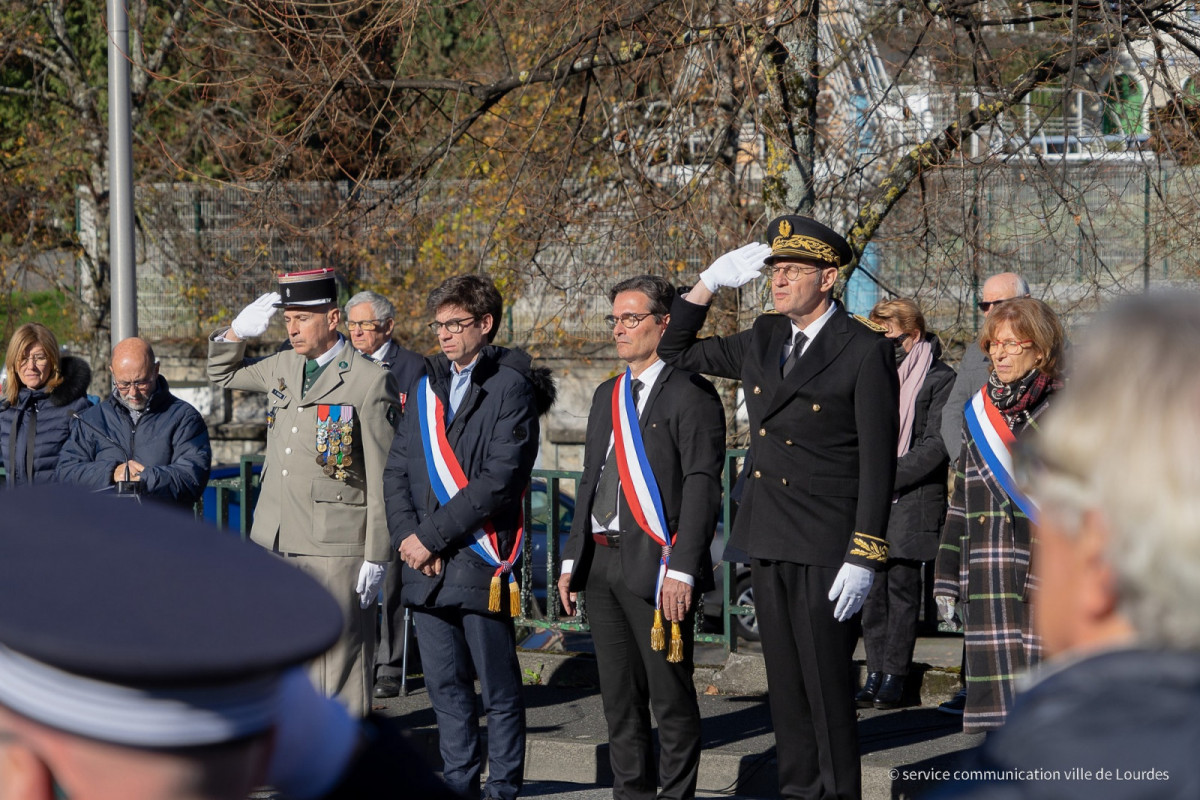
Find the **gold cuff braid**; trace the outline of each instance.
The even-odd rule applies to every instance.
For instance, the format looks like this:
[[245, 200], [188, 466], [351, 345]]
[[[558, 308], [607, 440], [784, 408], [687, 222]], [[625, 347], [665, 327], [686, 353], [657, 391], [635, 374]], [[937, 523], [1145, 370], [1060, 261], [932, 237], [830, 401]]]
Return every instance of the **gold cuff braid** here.
[[852, 535], [852, 548], [849, 555], [862, 557], [868, 560], [884, 563], [888, 560], [888, 543], [884, 539], [857, 532]]

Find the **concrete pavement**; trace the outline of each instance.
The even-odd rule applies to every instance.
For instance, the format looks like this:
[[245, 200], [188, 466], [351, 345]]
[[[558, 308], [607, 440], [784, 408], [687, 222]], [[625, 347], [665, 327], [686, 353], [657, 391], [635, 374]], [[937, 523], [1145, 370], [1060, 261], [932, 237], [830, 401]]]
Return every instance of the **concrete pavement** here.
[[[524, 649], [519, 653], [526, 680], [528, 735], [526, 775], [529, 797], [594, 798], [611, 797], [606, 729], [588, 635], [542, 636], [532, 641], [543, 649]], [[766, 684], [761, 655], [752, 644], [727, 658], [719, 647], [697, 647], [696, 682], [703, 719], [703, 750], [698, 787], [701, 797], [773, 797], [778, 796], [773, 729], [765, 694]], [[918, 765], [944, 764], [982, 738], [962, 735], [960, 719], [937, 712], [936, 705], [956, 692], [961, 638], [937, 636], [919, 639], [909, 688], [913, 705], [892, 711], [863, 710], [858, 713], [863, 770], [863, 796], [869, 800], [910, 797], [921, 784], [904, 773]], [[432, 763], [438, 764], [435, 721], [420, 676], [409, 678], [409, 695], [375, 702], [377, 712], [401, 718]]]

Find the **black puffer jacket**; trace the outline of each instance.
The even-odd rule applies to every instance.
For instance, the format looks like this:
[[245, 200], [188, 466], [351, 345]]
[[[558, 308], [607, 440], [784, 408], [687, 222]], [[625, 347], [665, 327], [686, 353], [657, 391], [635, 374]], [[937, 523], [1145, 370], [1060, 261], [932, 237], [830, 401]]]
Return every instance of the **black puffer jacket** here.
[[72, 414], [82, 412], [91, 405], [86, 393], [92, 374], [90, 366], [78, 357], [66, 356], [59, 362], [64, 381], [50, 393], [21, 387], [16, 404], [10, 405], [6, 400], [0, 399], [0, 464], [6, 471], [5, 485], [9, 487], [22, 484], [50, 482], [53, 478], [59, 455], [73, 425]]
[[[487, 345], [471, 372], [471, 384], [447, 431], [447, 439], [466, 476], [467, 486], [442, 506], [432, 487], [423, 449], [418, 398], [419, 384], [414, 384], [388, 457], [384, 480], [389, 531], [394, 549], [409, 535], [415, 533], [425, 547], [441, 556], [445, 566], [437, 577], [428, 577], [404, 565], [403, 602], [409, 606], [460, 607], [482, 611], [488, 609], [489, 589], [495, 569], [469, 548], [477, 531], [486, 519], [494, 525], [504, 560], [511, 552], [521, 516], [521, 503], [539, 447], [539, 416], [553, 403], [555, 388], [547, 370], [532, 368], [530, 356], [521, 351]], [[447, 407], [452, 369], [446, 356], [440, 354], [426, 359], [426, 368], [434, 393]]]

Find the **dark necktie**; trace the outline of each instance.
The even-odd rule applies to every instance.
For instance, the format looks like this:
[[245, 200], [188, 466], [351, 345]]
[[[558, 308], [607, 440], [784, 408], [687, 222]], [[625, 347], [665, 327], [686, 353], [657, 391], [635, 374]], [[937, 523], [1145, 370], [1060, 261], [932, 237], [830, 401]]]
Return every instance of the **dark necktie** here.
[[791, 351], [782, 366], [782, 374], [785, 378], [795, 366], [801, 355], [804, 343], [807, 341], [807, 336], [802, 332], [797, 332], [794, 337]]
[[[607, 528], [617, 513], [618, 507], [619, 471], [616, 460], [616, 450], [615, 445], [610, 449], [596, 492], [593, 507], [593, 516]], [[630, 386], [633, 397], [635, 415], [640, 390], [643, 385], [639, 379], [632, 379]], [[614, 418], [613, 423], [614, 427], [619, 423]]]

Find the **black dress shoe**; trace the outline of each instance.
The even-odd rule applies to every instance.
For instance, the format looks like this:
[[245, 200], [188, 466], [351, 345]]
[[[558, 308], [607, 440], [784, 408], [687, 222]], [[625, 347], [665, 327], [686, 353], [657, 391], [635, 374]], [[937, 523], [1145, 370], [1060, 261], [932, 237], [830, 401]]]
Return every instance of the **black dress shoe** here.
[[862, 689], [857, 692], [855, 696], [855, 700], [858, 707], [863, 708], [867, 708], [872, 707], [883, 676], [882, 672], [869, 672]]
[[953, 698], [939, 705], [937, 711], [952, 715], [963, 716], [967, 697], [967, 691], [964, 686]]
[[381, 676], [376, 679], [373, 693], [374, 697], [380, 699], [393, 698], [398, 696], [400, 692], [400, 681], [396, 678], [389, 676]]
[[873, 704], [876, 709], [894, 709], [901, 705], [905, 680], [904, 676], [889, 674], [885, 674], [878, 690], [875, 695]]

